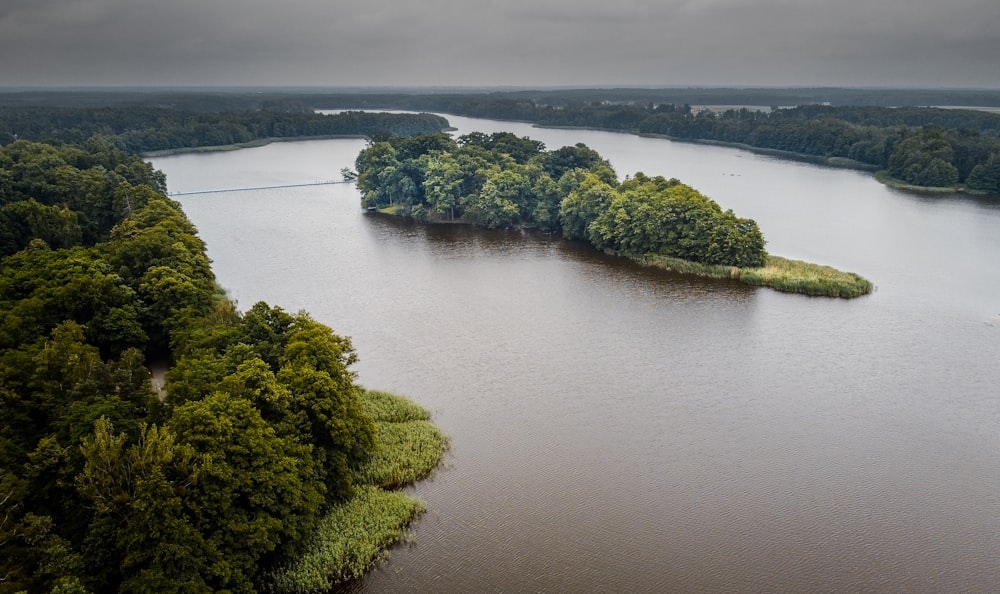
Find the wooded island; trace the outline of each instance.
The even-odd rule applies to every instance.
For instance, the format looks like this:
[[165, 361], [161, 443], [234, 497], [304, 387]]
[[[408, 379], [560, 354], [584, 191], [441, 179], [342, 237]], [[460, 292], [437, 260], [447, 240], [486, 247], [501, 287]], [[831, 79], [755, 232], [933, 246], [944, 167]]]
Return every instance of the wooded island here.
[[872, 292], [872, 283], [855, 274], [837, 271], [831, 268], [768, 256], [763, 235], [754, 220], [741, 218], [680, 181], [637, 173], [621, 182], [608, 162], [582, 143], [547, 152], [542, 142], [505, 132], [491, 134], [473, 133], [454, 139], [443, 133], [396, 137], [388, 134], [375, 137], [356, 159], [357, 181], [365, 208], [431, 222], [465, 222], [492, 228], [519, 226], [560, 233], [566, 238], [587, 241], [597, 249], [670, 270], [720, 278], [735, 278], [748, 284], [769, 286], [782, 291], [821, 296], [854, 297]]

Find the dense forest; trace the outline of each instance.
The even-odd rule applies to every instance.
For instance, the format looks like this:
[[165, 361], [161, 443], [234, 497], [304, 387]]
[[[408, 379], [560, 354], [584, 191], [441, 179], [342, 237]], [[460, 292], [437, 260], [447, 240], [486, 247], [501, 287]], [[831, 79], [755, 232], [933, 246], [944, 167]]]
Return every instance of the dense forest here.
[[429, 114], [405, 114], [371, 113], [353, 111], [330, 115], [317, 114], [298, 103], [270, 102], [262, 109], [251, 111], [200, 112], [147, 105], [100, 107], [56, 107], [16, 106], [0, 107], [0, 146], [22, 139], [51, 143], [82, 143], [94, 137], [104, 137], [112, 146], [133, 154], [182, 148], [228, 145], [266, 139], [325, 136], [366, 136], [383, 130], [401, 135], [442, 131], [449, 125], [443, 117]]
[[650, 178], [640, 173], [620, 183], [608, 161], [582, 143], [547, 152], [541, 142], [505, 132], [491, 134], [473, 133], [454, 139], [443, 133], [374, 139], [355, 161], [363, 205], [373, 209], [388, 209], [421, 220], [467, 221], [488, 227], [529, 226], [548, 231], [559, 231], [568, 238], [584, 240], [605, 251], [631, 255], [660, 254], [700, 263], [742, 267], [761, 267], [765, 261], [764, 239], [754, 221], [738, 217], [677, 179]]
[[79, 142], [96, 133], [110, 136], [115, 146], [133, 152], [240, 143], [262, 138], [342, 134], [368, 135], [381, 129], [400, 134], [440, 131], [446, 124], [428, 114], [395, 127], [374, 119], [388, 114], [356, 114], [339, 122], [311, 113], [315, 109], [393, 109], [429, 111], [476, 117], [526, 121], [548, 126], [578, 126], [666, 136], [681, 140], [731, 143], [835, 165], [883, 171], [880, 179], [919, 188], [960, 188], [979, 193], [1000, 195], [1000, 113], [969, 109], [916, 106], [1000, 106], [1000, 92], [984, 90], [796, 89], [692, 89], [565, 89], [450, 92], [430, 90], [393, 91], [300, 89], [222, 90], [211, 92], [172, 92], [168, 90], [23, 92], [0, 93], [0, 126], [0, 145], [17, 137], [52, 142]]
[[[369, 531], [388, 514], [392, 521], [373, 537], [381, 545], [420, 508], [411, 498], [381, 489], [405, 483], [384, 459], [389, 444], [417, 437], [425, 441], [423, 473], [438, 462], [445, 439], [417, 413], [379, 415], [370, 393], [357, 385], [350, 367], [357, 359], [351, 342], [303, 313], [292, 314], [260, 302], [241, 314], [216, 284], [204, 246], [178, 204], [165, 196], [163, 175], [100, 135], [79, 146], [57, 146], [20, 140], [0, 149], [0, 444], [0, 592], [187, 592], [315, 589], [363, 570], [371, 560], [347, 551], [353, 566], [340, 570], [328, 559], [306, 571], [296, 565], [322, 539], [316, 527], [325, 525], [331, 539]], [[166, 368], [166, 387], [151, 382], [150, 366]]]

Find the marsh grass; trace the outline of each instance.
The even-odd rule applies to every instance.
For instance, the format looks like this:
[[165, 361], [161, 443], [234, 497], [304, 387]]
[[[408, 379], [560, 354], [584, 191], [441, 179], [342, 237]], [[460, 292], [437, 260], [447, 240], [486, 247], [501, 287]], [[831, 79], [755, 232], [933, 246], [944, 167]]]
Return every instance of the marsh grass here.
[[834, 268], [775, 256], [768, 256], [766, 266], [759, 268], [741, 269], [739, 278], [741, 282], [752, 285], [767, 286], [780, 291], [804, 294], [814, 296], [822, 296], [848, 298], [858, 297], [872, 292], [873, 286], [871, 282], [854, 273], [840, 271]]
[[911, 184], [893, 177], [886, 170], [881, 170], [876, 172], [874, 176], [876, 180], [883, 184], [896, 189], [914, 193], [931, 194], [951, 194], [965, 191], [964, 186], [946, 186], [942, 187], [920, 186]]
[[430, 412], [404, 397], [388, 392], [366, 389], [361, 398], [363, 410], [374, 419], [376, 424], [379, 448], [358, 472], [359, 481], [384, 488], [397, 488], [425, 477], [439, 464], [448, 446], [448, 439], [438, 428], [429, 422]]
[[402, 216], [403, 205], [398, 204], [388, 206], [384, 207], [377, 210], [378, 213], [390, 215], [395, 216]]
[[387, 491], [372, 485], [357, 487], [354, 497], [332, 509], [319, 523], [311, 546], [289, 566], [267, 575], [267, 590], [279, 592], [315, 592], [328, 590], [337, 583], [360, 577], [373, 565], [387, 556], [387, 547], [406, 537], [405, 528], [414, 518], [425, 510], [425, 503], [398, 491]]
[[425, 477], [439, 464], [448, 443], [447, 439], [439, 429], [427, 421], [409, 421], [400, 423], [376, 422], [379, 449], [359, 471], [359, 477], [363, 482], [385, 488], [397, 488]]
[[854, 273], [840, 271], [831, 267], [769, 255], [765, 266], [757, 268], [741, 268], [729, 266], [707, 265], [659, 255], [647, 255], [633, 259], [643, 264], [677, 272], [715, 278], [730, 278], [754, 286], [766, 286], [779, 291], [814, 296], [853, 298], [871, 293], [874, 288], [871, 282]]
[[704, 264], [667, 256], [652, 254], [636, 257], [625, 254], [616, 254], [622, 255], [644, 265], [684, 274], [689, 274], [712, 278], [726, 278], [739, 279], [740, 267]]
[[421, 500], [393, 490], [425, 477], [439, 464], [448, 446], [448, 439], [438, 428], [429, 422], [430, 414], [425, 408], [399, 395], [375, 390], [362, 390], [360, 396], [363, 411], [375, 420], [379, 448], [358, 472], [355, 497], [334, 507], [320, 522], [310, 545], [293, 563], [266, 576], [266, 589], [276, 592], [314, 592], [327, 590], [336, 584], [362, 576], [370, 568], [387, 557], [387, 547], [406, 537], [406, 528], [426, 507]]
[[410, 421], [428, 421], [430, 417], [430, 412], [421, 406], [406, 398], [389, 392], [374, 390], [365, 390], [361, 397], [362, 411], [377, 422], [399, 423]]

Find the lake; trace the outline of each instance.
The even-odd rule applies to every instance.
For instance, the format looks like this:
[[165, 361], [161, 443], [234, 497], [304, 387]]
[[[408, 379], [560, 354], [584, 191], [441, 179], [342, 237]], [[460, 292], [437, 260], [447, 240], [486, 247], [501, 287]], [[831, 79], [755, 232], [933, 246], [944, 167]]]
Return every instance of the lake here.
[[[358, 191], [350, 184], [178, 196], [205, 241], [217, 278], [244, 310], [260, 299], [294, 312], [300, 309], [352, 339], [361, 359], [355, 369], [361, 385], [400, 392], [428, 407], [453, 444], [441, 469], [410, 490], [429, 504], [407, 543], [393, 548], [389, 562], [344, 589], [351, 592], [619, 592], [993, 591], [1000, 578], [1000, 200], [914, 195], [884, 187], [867, 174], [790, 162], [732, 149], [595, 131], [536, 129], [527, 124], [446, 116], [460, 132], [505, 130], [542, 140], [550, 150], [582, 141], [609, 159], [622, 178], [637, 171], [679, 179], [760, 225], [772, 253], [860, 273], [877, 285], [873, 295], [852, 300], [812, 298], [647, 269], [546, 234], [424, 225], [362, 212]], [[174, 192], [299, 183], [338, 177], [365, 145], [361, 140], [315, 140], [218, 153], [152, 158]]]

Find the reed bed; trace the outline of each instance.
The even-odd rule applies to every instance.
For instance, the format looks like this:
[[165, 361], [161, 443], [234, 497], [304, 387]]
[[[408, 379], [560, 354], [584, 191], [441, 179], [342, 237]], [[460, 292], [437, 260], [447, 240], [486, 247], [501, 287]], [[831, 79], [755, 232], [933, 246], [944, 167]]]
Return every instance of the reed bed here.
[[360, 577], [371, 567], [386, 558], [388, 547], [406, 537], [406, 528], [425, 508], [423, 501], [395, 490], [426, 476], [439, 464], [448, 446], [448, 439], [438, 428], [429, 422], [430, 414], [425, 408], [399, 395], [375, 390], [362, 390], [360, 398], [364, 412], [375, 420], [379, 447], [365, 466], [358, 470], [356, 492], [351, 499], [335, 507], [320, 521], [311, 544], [293, 563], [267, 576], [267, 590], [275, 592], [290, 593], [327, 591], [336, 584]]
[[357, 487], [354, 497], [332, 509], [319, 523], [313, 542], [306, 552], [296, 559], [294, 563], [267, 576], [266, 582], [268, 591], [293, 593], [326, 591], [338, 583], [360, 577], [373, 565], [387, 557], [387, 547], [406, 537], [405, 528], [414, 518], [425, 510], [425, 504], [420, 500], [398, 491], [387, 491], [372, 485]]
[[731, 266], [704, 264], [667, 256], [653, 254], [637, 257], [626, 254], [615, 254], [627, 257], [641, 264], [675, 272], [713, 278], [726, 278], [739, 279], [740, 268]]
[[766, 286], [779, 291], [814, 296], [853, 298], [871, 293], [874, 287], [870, 281], [854, 273], [841, 271], [831, 267], [769, 255], [765, 266], [757, 268], [741, 268], [729, 266], [707, 265], [655, 254], [649, 254], [644, 256], [631, 258], [639, 263], [681, 273], [716, 278], [730, 278], [754, 286]]
[[358, 476], [361, 482], [385, 488], [397, 488], [425, 477], [439, 464], [448, 446], [448, 439], [438, 428], [429, 422], [430, 412], [404, 397], [388, 392], [367, 390], [361, 396], [363, 410], [376, 421], [379, 448], [359, 471]]
[[430, 417], [430, 412], [418, 404], [406, 398], [390, 392], [374, 390], [365, 390], [361, 396], [361, 402], [364, 413], [371, 417], [375, 422], [391, 422], [398, 423], [410, 421], [428, 421]]
[[965, 191], [964, 186], [922, 186], [911, 184], [893, 177], [886, 171], [882, 170], [875, 173], [876, 180], [883, 184], [893, 188], [909, 192], [927, 194], [951, 194]]
[[377, 422], [379, 449], [358, 472], [361, 481], [387, 489], [400, 487], [425, 477], [439, 464], [449, 441], [438, 428], [426, 421], [408, 421], [403, 423], [393, 423]]
[[752, 285], [768, 286], [780, 291], [797, 293], [815, 296], [822, 296], [852, 298], [871, 293], [874, 287], [871, 282], [854, 273], [840, 271], [831, 267], [769, 255], [765, 267], [750, 269], [742, 269], [739, 277], [742, 282]]

